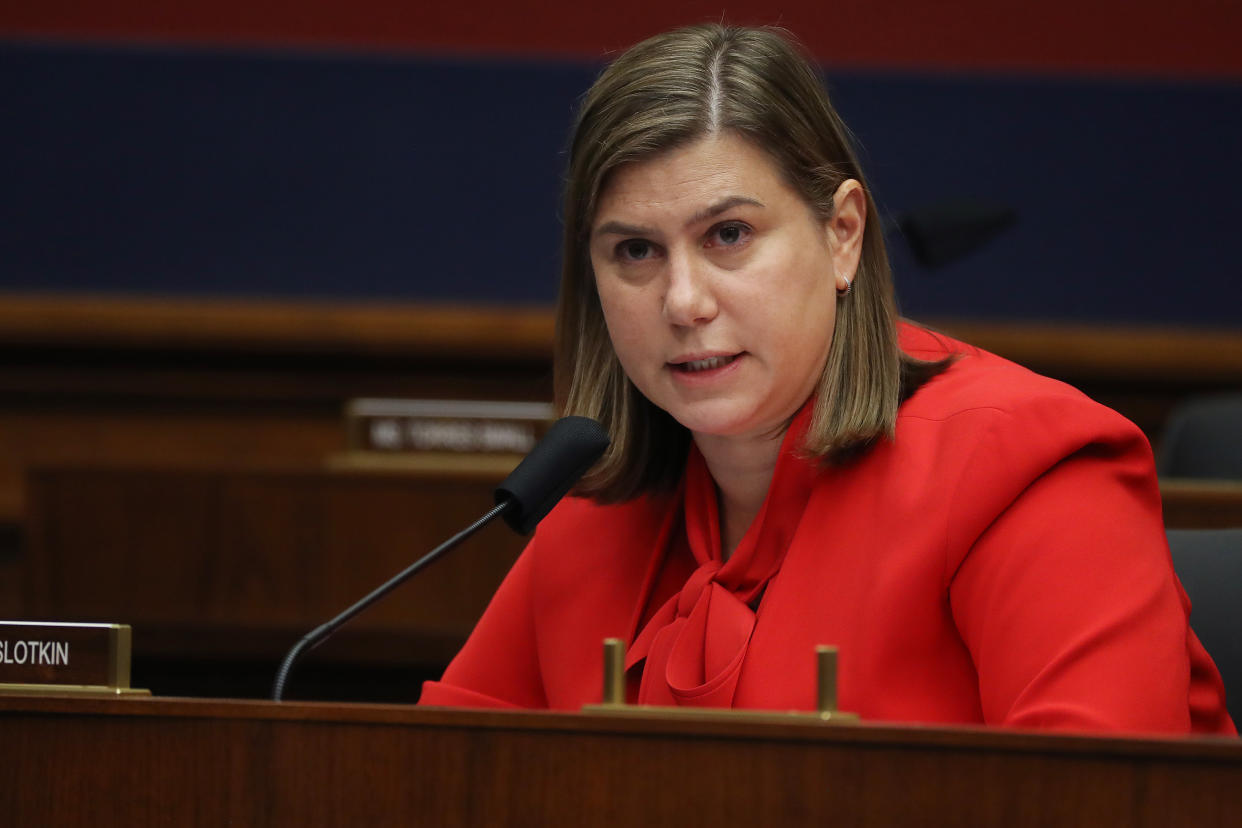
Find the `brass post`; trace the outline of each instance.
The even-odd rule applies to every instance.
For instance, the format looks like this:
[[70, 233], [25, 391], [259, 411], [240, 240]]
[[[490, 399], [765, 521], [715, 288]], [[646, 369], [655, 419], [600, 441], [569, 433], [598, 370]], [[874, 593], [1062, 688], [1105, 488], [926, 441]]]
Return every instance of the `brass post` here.
[[625, 648], [623, 640], [615, 638], [604, 639], [603, 690], [602, 704], [583, 705], [583, 712], [609, 716], [625, 716], [682, 720], [722, 720], [783, 723], [793, 721], [812, 721], [833, 725], [858, 723], [858, 714], [837, 710], [837, 647], [823, 645], [816, 647], [817, 674], [817, 708], [816, 712], [721, 709], [708, 707], [631, 704], [626, 703]]
[[817, 708], [820, 713], [837, 713], [837, 666], [838, 650], [835, 646], [820, 645], [816, 647], [817, 671]]
[[604, 651], [603, 678], [603, 705], [622, 705], [626, 704], [624, 660], [624, 642], [618, 638], [606, 638], [603, 643]]

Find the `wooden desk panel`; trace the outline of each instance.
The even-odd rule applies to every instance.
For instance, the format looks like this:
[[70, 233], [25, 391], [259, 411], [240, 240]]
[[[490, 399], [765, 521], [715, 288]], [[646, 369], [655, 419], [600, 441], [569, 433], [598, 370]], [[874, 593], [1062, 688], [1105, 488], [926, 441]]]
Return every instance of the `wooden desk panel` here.
[[0, 772], [0, 812], [17, 825], [300, 825], [569, 826], [820, 825], [865, 826], [941, 825], [978, 826], [1233, 826], [1242, 803], [1242, 744], [1236, 740], [1096, 738], [985, 730], [621, 719], [598, 716], [434, 710], [402, 707], [151, 700], [111, 701], [0, 698], [0, 714], [6, 745]]
[[[341, 610], [487, 511], [502, 471], [435, 471], [394, 464], [378, 468], [321, 466], [287, 470], [117, 467], [47, 468], [32, 471], [22, 615], [28, 618], [123, 621], [133, 625], [135, 654], [277, 658], [299, 635]], [[498, 521], [342, 630], [345, 643], [327, 644], [326, 655], [358, 661], [443, 665], [461, 644], [525, 542]], [[1175, 528], [1242, 526], [1242, 485], [1175, 480], [1163, 486], [1167, 525]]]
[[[150, 656], [267, 658], [274, 662], [300, 635], [346, 607], [490, 509], [499, 475], [460, 473], [409, 475], [320, 468], [281, 471], [178, 469], [45, 469], [32, 472], [23, 615], [29, 618], [124, 621], [133, 625], [135, 660]], [[443, 664], [458, 649], [526, 541], [498, 520], [341, 630], [341, 641], [326, 645], [321, 656], [359, 662]]]

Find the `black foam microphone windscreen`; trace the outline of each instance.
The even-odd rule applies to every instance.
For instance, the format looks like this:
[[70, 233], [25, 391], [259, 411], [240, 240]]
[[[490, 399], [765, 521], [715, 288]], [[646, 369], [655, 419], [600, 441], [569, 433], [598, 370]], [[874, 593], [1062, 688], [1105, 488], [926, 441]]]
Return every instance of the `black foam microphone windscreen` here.
[[539, 443], [495, 490], [496, 504], [508, 501], [510, 505], [501, 516], [517, 533], [528, 534], [577, 481], [602, 455], [610, 443], [610, 437], [602, 425], [591, 418], [572, 416], [557, 420]]

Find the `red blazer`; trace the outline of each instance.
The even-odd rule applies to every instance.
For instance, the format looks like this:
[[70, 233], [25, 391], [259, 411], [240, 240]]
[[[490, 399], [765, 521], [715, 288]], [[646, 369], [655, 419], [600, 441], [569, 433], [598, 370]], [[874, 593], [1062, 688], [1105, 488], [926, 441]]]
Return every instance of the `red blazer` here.
[[442, 680], [424, 685], [422, 705], [575, 709], [601, 698], [601, 640], [617, 636], [629, 643], [630, 696], [645, 702], [814, 710], [814, 646], [834, 643], [839, 649], [839, 706], [870, 720], [1103, 730], [1233, 733], [1218, 672], [1188, 625], [1189, 603], [1171, 568], [1150, 448], [1138, 428], [1070, 387], [953, 340], [905, 327], [902, 348], [923, 359], [959, 354], [959, 360], [902, 404], [894, 435], [845, 468], [822, 470], [795, 456], [808, 413], [805, 409], [790, 429], [764, 510], [728, 562], [721, 563], [712, 482], [693, 449], [679, 491], [609, 506], [568, 498], [545, 519]]

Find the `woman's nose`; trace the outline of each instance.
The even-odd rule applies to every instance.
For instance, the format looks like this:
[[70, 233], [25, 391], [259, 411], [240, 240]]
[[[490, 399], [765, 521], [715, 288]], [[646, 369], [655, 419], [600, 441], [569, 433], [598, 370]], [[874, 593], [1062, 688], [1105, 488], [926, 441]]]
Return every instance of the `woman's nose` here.
[[706, 263], [695, 260], [691, 255], [671, 254], [668, 261], [668, 278], [663, 303], [663, 311], [666, 321], [676, 326], [694, 326], [710, 321], [717, 315], [717, 305]]

